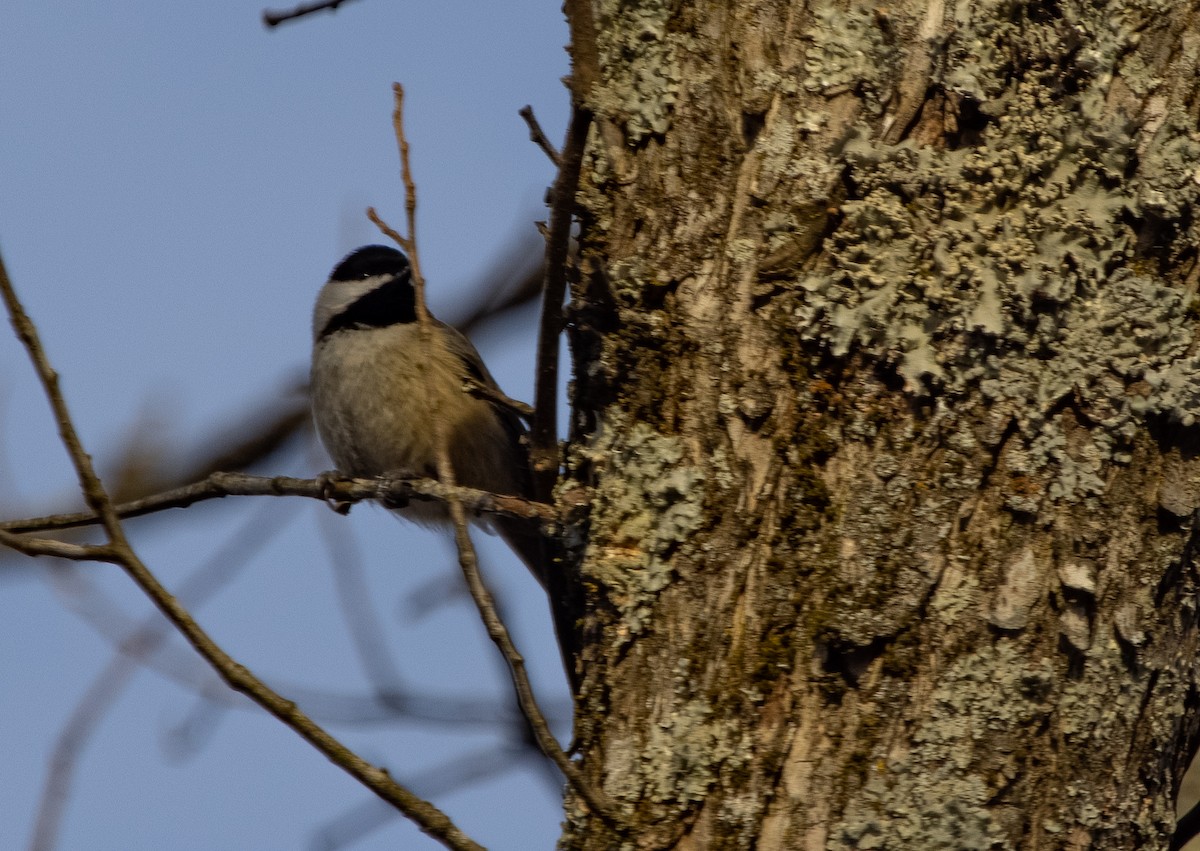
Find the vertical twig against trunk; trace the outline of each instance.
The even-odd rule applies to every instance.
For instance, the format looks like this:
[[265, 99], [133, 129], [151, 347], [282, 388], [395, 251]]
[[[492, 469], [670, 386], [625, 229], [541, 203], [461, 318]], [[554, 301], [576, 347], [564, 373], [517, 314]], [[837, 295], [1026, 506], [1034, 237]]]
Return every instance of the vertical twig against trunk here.
[[540, 501], [551, 503], [560, 465], [556, 430], [559, 339], [563, 326], [563, 305], [566, 292], [568, 259], [576, 196], [588, 132], [593, 118], [589, 98], [598, 75], [598, 57], [595, 39], [595, 24], [590, 0], [567, 0], [564, 7], [571, 33], [572, 74], [570, 83], [572, 108], [567, 134], [559, 160], [559, 170], [551, 191], [551, 206], [547, 238], [543, 306], [539, 330], [535, 395], [535, 415], [531, 433], [530, 458], [533, 476], [533, 497]]

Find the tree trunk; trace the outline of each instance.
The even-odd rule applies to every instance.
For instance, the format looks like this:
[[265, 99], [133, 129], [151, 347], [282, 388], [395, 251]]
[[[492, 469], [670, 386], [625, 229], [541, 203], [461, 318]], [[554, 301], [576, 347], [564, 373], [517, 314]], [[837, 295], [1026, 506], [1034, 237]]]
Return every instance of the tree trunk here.
[[625, 808], [634, 831], [623, 840], [569, 797], [564, 848], [815, 849], [1164, 848], [1174, 826], [1174, 793], [1197, 738], [1197, 622], [1194, 514], [1200, 503], [1200, 358], [1196, 345], [1198, 241], [1191, 211], [1200, 187], [1197, 107], [1200, 23], [1195, 2], [893, 2], [886, 4], [597, 0], [601, 77], [581, 192], [583, 261], [574, 294], [574, 416], [563, 502], [573, 506], [583, 641], [576, 738], [585, 773]]

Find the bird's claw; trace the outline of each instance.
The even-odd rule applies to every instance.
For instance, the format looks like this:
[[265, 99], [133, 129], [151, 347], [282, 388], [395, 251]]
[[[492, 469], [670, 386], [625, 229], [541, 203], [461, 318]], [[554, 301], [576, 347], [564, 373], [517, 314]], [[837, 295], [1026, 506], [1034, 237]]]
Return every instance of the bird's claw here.
[[327, 471], [318, 475], [315, 480], [324, 502], [333, 510], [342, 515], [348, 515], [353, 502], [337, 497], [335, 492], [339, 483], [346, 481], [346, 477], [337, 471]]

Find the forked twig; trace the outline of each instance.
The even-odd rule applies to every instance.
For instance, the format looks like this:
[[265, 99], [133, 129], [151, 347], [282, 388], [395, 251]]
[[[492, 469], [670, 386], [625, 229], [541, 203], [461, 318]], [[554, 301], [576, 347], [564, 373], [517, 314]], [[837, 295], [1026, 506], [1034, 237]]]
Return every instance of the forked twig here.
[[409, 238], [401, 235], [385, 222], [380, 217], [374, 207], [367, 207], [366, 214], [370, 221], [375, 224], [380, 231], [394, 241], [404, 249], [406, 253], [412, 255], [412, 243]]
[[[100, 518], [109, 541], [106, 553], [85, 553], [120, 566], [207, 661], [231, 688], [241, 691], [320, 750], [327, 757], [414, 821], [424, 832], [451, 848], [478, 851], [481, 847], [464, 834], [443, 812], [392, 779], [386, 770], [370, 764], [339, 742], [287, 699], [276, 693], [219, 647], [141, 561], [129, 543], [115, 509], [81, 443], [35, 327], [19, 301], [0, 256], [0, 290], [14, 328], [34, 366], [53, 411], [61, 439], [73, 463], [88, 507]], [[6, 544], [12, 536], [7, 533], [0, 538]]]

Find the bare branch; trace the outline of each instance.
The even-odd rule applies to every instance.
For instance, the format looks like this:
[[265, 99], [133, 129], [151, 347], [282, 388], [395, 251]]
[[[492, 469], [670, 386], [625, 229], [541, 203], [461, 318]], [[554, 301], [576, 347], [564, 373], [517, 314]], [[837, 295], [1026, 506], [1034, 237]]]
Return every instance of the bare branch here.
[[536, 413], [531, 431], [530, 459], [534, 480], [533, 498], [550, 503], [560, 464], [556, 432], [559, 340], [563, 325], [563, 307], [566, 291], [570, 239], [584, 150], [593, 115], [588, 100], [598, 76], [598, 56], [591, 0], [566, 0], [564, 8], [571, 32], [572, 76], [572, 113], [560, 160], [560, 168], [551, 192], [549, 229], [545, 251], [543, 307], [539, 330], [535, 400]]
[[[312, 717], [319, 717], [327, 723], [369, 727], [414, 722], [440, 728], [492, 731], [524, 723], [523, 718], [494, 697], [445, 692], [438, 693], [405, 689], [380, 696], [374, 690], [342, 692], [312, 688], [303, 683], [277, 681], [271, 685], [304, 706]], [[52, 572], [57, 580], [68, 579], [75, 588], [65, 590], [77, 601], [72, 607], [77, 615], [115, 648], [122, 648], [129, 635], [139, 629], [139, 622], [126, 616], [107, 596], [108, 590], [90, 581], [95, 572], [57, 569]], [[185, 688], [219, 702], [226, 708], [258, 711], [258, 707], [241, 695], [224, 688], [209, 666], [193, 654], [184, 657], [164, 644], [152, 655], [141, 655], [138, 660], [145, 668]], [[565, 701], [555, 701], [548, 709], [548, 715], [557, 724], [570, 722], [571, 706]], [[203, 665], [204, 677], [183, 667], [193, 659]], [[182, 594], [189, 583], [186, 579], [180, 589]], [[212, 693], [215, 686], [222, 688], [220, 693]]]
[[[33, 556], [49, 556], [78, 561], [112, 561], [114, 551], [107, 545], [80, 545], [51, 539], [22, 537], [0, 529], [0, 543], [26, 555]], [[93, 517], [93, 523], [98, 521]]]
[[282, 23], [310, 15], [324, 10], [335, 11], [347, 0], [320, 0], [316, 2], [302, 4], [289, 11], [280, 11], [264, 10], [262, 17], [264, 25], [269, 28], [273, 28]]
[[575, 200], [590, 114], [573, 109], [560, 170], [551, 193], [552, 202], [544, 272], [543, 303], [539, 329], [535, 392], [535, 415], [531, 433], [530, 457], [534, 484], [533, 497], [550, 503], [560, 464], [556, 430], [557, 412], [559, 337], [563, 327], [563, 304], [566, 292], [567, 263]]
[[69, 415], [59, 387], [57, 374], [48, 361], [34, 325], [24, 310], [15, 293], [3, 262], [0, 257], [0, 291], [9, 314], [11, 324], [27, 352], [50, 403], [60, 436], [74, 466], [86, 501], [95, 512], [105, 518], [106, 526], [111, 522], [118, 527], [115, 531], [108, 530], [114, 544], [123, 543], [123, 536], [110, 510], [106, 495], [94, 470], [90, 457], [85, 453]]
[[557, 168], [561, 163], [560, 155], [546, 136], [535, 116], [531, 105], [526, 105], [519, 110], [519, 115], [525, 120], [530, 132], [530, 140], [539, 146]]
[[[535, 756], [543, 766], [547, 764], [540, 755], [509, 746], [502, 748], [489, 748], [453, 758], [412, 779], [412, 785], [430, 797], [446, 794], [487, 779], [499, 776], [521, 767], [521, 763]], [[340, 815], [336, 816], [315, 832], [308, 847], [325, 851], [350, 848], [372, 832], [389, 823], [395, 816], [395, 811], [380, 805], [378, 801], [369, 800], [353, 806]]]
[[251, 698], [375, 793], [404, 813], [426, 833], [451, 848], [478, 851], [481, 847], [464, 834], [443, 812], [392, 779], [386, 770], [368, 763], [324, 730], [290, 701], [275, 692], [221, 649], [146, 567], [129, 544], [114, 507], [81, 444], [60, 391], [56, 375], [47, 358], [35, 328], [16, 295], [0, 257], [0, 290], [12, 323], [28, 353], [52, 407], [59, 432], [74, 465], [88, 506], [100, 517], [112, 548], [111, 556], [230, 686]]
[[[452, 493], [472, 512], [500, 514], [552, 524], [557, 522], [557, 516], [551, 507], [515, 496], [493, 494], [471, 488], [447, 485], [432, 479], [400, 477], [372, 479], [340, 478], [335, 474], [312, 479], [285, 477], [267, 477], [238, 473], [214, 473], [202, 481], [115, 506], [116, 515], [121, 518], [139, 517], [173, 508], [184, 508], [199, 502], [231, 496], [293, 496], [347, 503], [375, 500], [388, 504], [398, 504], [412, 499], [448, 501]], [[81, 512], [0, 522], [0, 543], [32, 555], [44, 554], [76, 559], [95, 559], [104, 554], [103, 548], [87, 554], [76, 546], [50, 540], [18, 538], [13, 534], [75, 528], [96, 525], [102, 521], [95, 513]], [[29, 552], [33, 543], [49, 547], [67, 547], [61, 552]]]
[[[552, 734], [534, 695], [524, 661], [497, 611], [494, 599], [484, 583], [479, 569], [477, 555], [470, 537], [463, 502], [452, 492], [447, 502], [454, 529], [460, 564], [469, 589], [490, 638], [496, 644], [508, 666], [519, 705], [541, 750], [559, 769], [588, 805], [610, 822], [621, 825], [615, 806], [603, 792], [590, 786], [575, 763], [568, 757]], [[403, 87], [395, 82], [393, 89], [395, 100], [393, 123], [400, 151], [402, 178], [406, 192], [407, 238], [403, 243], [409, 245], [413, 285], [416, 297], [416, 311], [423, 345], [431, 349], [434, 345], [433, 320], [426, 305], [425, 286], [416, 249], [416, 191], [410, 165], [409, 148], [403, 125]], [[445, 423], [435, 409], [432, 416], [435, 433], [438, 479], [448, 485], [455, 485], [455, 475], [450, 457]]]

